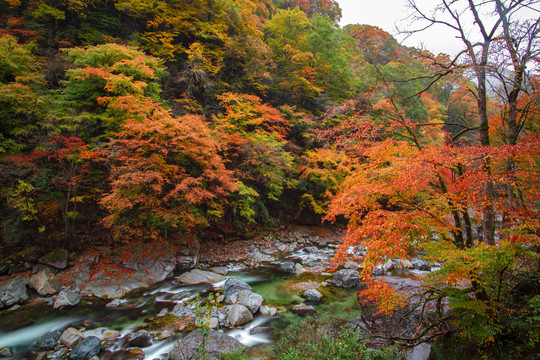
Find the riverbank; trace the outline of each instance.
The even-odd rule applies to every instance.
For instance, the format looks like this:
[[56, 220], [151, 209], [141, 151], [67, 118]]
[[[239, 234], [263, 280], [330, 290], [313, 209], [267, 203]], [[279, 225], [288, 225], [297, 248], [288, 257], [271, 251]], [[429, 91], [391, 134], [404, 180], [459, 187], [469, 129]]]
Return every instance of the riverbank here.
[[[17, 288], [21, 294], [18, 301], [11, 300], [10, 309], [3, 311], [4, 327], [12, 320], [12, 330], [19, 329], [34, 333], [34, 339], [30, 339], [24, 344], [9, 344], [7, 337], [0, 345], [13, 352], [21, 352], [19, 359], [41, 354], [46, 358], [70, 354], [74, 349], [59, 340], [66, 331], [79, 331], [83, 338], [110, 331], [115, 335], [104, 338], [97, 336], [101, 343], [100, 357], [115, 355], [127, 358], [165, 358], [160, 354], [169, 354], [182, 335], [200, 327], [223, 331], [244, 346], [250, 347], [273, 342], [274, 337], [266, 326], [285, 314], [303, 315], [316, 312], [317, 304], [340, 300], [339, 297], [354, 298], [354, 292], [347, 295], [338, 289], [353, 288], [359, 284], [358, 271], [359, 264], [347, 264], [348, 269], [343, 269], [333, 274], [327, 272], [342, 234], [324, 228], [294, 226], [248, 240], [225, 242], [206, 242], [197, 247], [193, 244], [177, 247], [167, 244], [149, 244], [108, 250], [88, 249], [77, 256], [67, 255], [66, 261], [56, 261], [57, 266], [67, 266], [62, 269], [37, 262], [26, 272], [14, 274], [0, 283], [0, 288]], [[49, 350], [40, 348], [36, 340], [45, 334], [27, 328], [40, 327], [40, 312], [47, 312], [47, 308], [56, 315], [55, 321], [67, 315], [70, 321], [53, 322], [60, 332], [54, 348]], [[227, 279], [236, 279], [246, 284], [245, 291], [231, 300], [225, 285]], [[135, 347], [130, 338], [141, 332], [149, 335], [138, 335], [149, 339], [145, 346]], [[14, 291], [0, 293], [3, 300], [8, 292], [13, 297]], [[137, 320], [116, 321], [118, 317]], [[33, 314], [24, 314], [30, 308]], [[22, 322], [16, 318], [26, 317]]]

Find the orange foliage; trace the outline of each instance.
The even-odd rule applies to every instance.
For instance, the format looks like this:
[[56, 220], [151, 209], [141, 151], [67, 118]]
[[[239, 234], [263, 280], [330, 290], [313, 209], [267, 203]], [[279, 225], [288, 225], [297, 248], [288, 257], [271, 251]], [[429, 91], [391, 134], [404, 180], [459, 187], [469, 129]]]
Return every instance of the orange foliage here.
[[200, 226], [207, 225], [209, 220], [221, 216], [226, 195], [235, 188], [235, 180], [231, 172], [225, 169], [222, 159], [218, 154], [221, 148], [208, 126], [200, 116], [188, 115], [175, 119], [170, 112], [148, 98], [127, 95], [118, 97], [104, 97], [99, 99], [100, 103], [121, 112], [125, 118], [122, 129], [107, 151], [112, 162], [112, 190], [102, 198], [101, 203], [111, 214], [103, 220], [104, 224], [115, 231], [118, 239], [128, 239], [132, 236], [155, 239], [162, 238], [165, 234], [182, 230], [193, 230]]
[[[420, 248], [436, 250], [432, 253], [434, 261], [453, 262], [459, 254], [462, 260], [469, 254], [455, 251], [475, 246], [477, 240], [468, 238], [471, 234], [461, 227], [464, 215], [468, 214], [476, 224], [482, 224], [481, 209], [488, 204], [493, 204], [497, 212], [505, 215], [505, 224], [499, 243], [538, 245], [540, 241], [536, 229], [540, 228], [539, 213], [536, 205], [540, 199], [540, 180], [536, 163], [540, 148], [540, 136], [532, 135], [523, 138], [517, 146], [485, 147], [473, 146], [460, 148], [432, 146], [419, 150], [408, 143], [389, 139], [371, 144], [363, 153], [365, 160], [342, 184], [339, 194], [333, 198], [327, 219], [333, 219], [340, 214], [349, 218], [348, 231], [335, 260], [338, 264], [348, 257], [346, 249], [352, 246], [367, 246], [368, 250], [361, 276], [367, 283], [372, 281], [371, 272], [375, 266], [393, 258], [407, 258], [411, 250]], [[380, 312], [388, 312], [401, 304], [397, 298], [387, 297], [389, 290], [374, 284], [363, 295], [380, 293]], [[473, 267], [461, 272], [457, 270], [443, 276], [447, 283], [455, 284], [461, 281], [473, 281], [480, 270]], [[502, 191], [512, 191], [521, 196], [509, 198], [500, 193], [494, 198], [488, 198], [484, 190], [486, 184], [491, 181], [498, 185]], [[488, 156], [492, 162], [492, 174], [487, 173], [482, 164]], [[513, 159], [516, 168], [510, 172], [506, 165], [509, 158]]]

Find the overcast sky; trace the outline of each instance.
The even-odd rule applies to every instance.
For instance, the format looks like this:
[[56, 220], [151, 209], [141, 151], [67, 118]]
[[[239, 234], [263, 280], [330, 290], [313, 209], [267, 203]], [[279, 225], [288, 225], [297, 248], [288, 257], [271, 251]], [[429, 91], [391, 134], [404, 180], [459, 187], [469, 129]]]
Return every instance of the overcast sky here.
[[[347, 24], [367, 24], [379, 27], [395, 36], [398, 41], [402, 41], [404, 37], [398, 34], [396, 30], [396, 25], [405, 25], [406, 21], [399, 21], [406, 18], [408, 14], [406, 6], [407, 0], [337, 0], [342, 9], [343, 15], [340, 24], [343, 26]], [[409, 46], [422, 47], [434, 53], [438, 53], [442, 52], [450, 54], [456, 54], [462, 47], [460, 42], [447, 28], [441, 27], [428, 30], [421, 34], [416, 35], [405, 40], [403, 44]], [[424, 3], [426, 8], [433, 6], [435, 2], [432, 0], [417, 0], [419, 4]]]
[[[412, 46], [426, 49], [436, 54], [441, 52], [454, 55], [463, 49], [463, 45], [461, 41], [455, 37], [455, 33], [444, 26], [434, 27], [406, 39], [396, 31], [396, 24], [402, 28], [409, 28], [406, 18], [410, 11], [406, 8], [407, 0], [337, 0], [341, 7], [343, 14], [340, 25], [353, 24], [367, 24], [377, 26], [390, 33], [399, 41], [408, 46]], [[532, 7], [533, 9], [525, 10], [517, 15], [521, 18], [537, 19], [540, 15], [540, 5], [537, 4]], [[439, 2], [435, 0], [416, 0], [416, 2], [423, 11], [430, 10]], [[478, 37], [480, 33], [475, 33], [476, 29], [471, 31], [468, 35], [472, 38]], [[467, 21], [472, 25], [472, 18]]]

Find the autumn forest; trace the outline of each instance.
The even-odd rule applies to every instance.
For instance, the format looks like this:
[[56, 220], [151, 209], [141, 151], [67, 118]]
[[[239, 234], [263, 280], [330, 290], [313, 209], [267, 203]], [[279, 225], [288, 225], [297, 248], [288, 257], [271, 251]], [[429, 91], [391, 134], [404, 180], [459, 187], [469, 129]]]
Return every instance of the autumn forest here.
[[372, 274], [375, 268], [392, 258], [405, 259], [416, 253], [443, 266], [425, 279], [425, 305], [452, 308], [451, 313], [400, 342], [416, 344], [441, 336], [457, 336], [488, 358], [533, 358], [540, 353], [540, 12], [540, 0], [434, 1], [428, 6], [408, 0], [410, 27], [402, 32], [430, 31], [433, 25], [443, 26], [463, 43], [461, 53], [449, 55], [401, 45], [390, 33], [372, 25], [338, 25], [342, 12], [336, 0], [0, 0], [0, 259], [35, 245], [45, 250], [111, 247], [137, 243], [178, 243], [250, 238], [266, 230], [289, 224], [319, 225], [342, 229], [345, 236], [333, 263], [336, 268], [351, 258], [348, 248], [365, 245], [358, 300], [361, 306], [376, 306], [375, 316], [391, 316], [407, 306], [408, 298]]

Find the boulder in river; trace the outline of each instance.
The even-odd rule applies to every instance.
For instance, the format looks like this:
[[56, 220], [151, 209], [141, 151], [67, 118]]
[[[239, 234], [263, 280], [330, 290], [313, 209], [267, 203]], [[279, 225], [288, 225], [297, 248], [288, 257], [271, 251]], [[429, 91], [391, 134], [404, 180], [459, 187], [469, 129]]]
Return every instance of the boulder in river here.
[[[179, 341], [178, 341], [170, 355], [170, 360], [203, 360], [217, 359], [220, 354], [233, 352], [244, 347], [240, 342], [232, 337], [217, 331], [212, 330], [205, 335], [201, 330], [195, 330]], [[202, 345], [204, 341], [204, 352]]]
[[220, 281], [225, 280], [225, 276], [212, 272], [202, 270], [198, 269], [194, 269], [190, 271], [182, 274], [177, 278], [177, 281], [186, 284], [192, 285], [199, 284], [212, 283]]
[[295, 268], [295, 263], [293, 262], [284, 262], [280, 264], [280, 271], [285, 273], [288, 274], [294, 274], [296, 269]]
[[233, 295], [233, 297], [237, 295], [238, 302], [248, 308], [253, 315], [258, 311], [264, 300], [262, 296], [258, 294], [252, 292], [248, 290], [243, 290]]
[[229, 278], [224, 282], [223, 294], [225, 302], [230, 303], [231, 303], [231, 299], [230, 299], [232, 295], [239, 292], [243, 290], [247, 290], [253, 292], [253, 291], [252, 287], [245, 282], [239, 279], [235, 278]]
[[70, 360], [87, 360], [99, 354], [101, 350], [101, 343], [100, 339], [94, 336], [89, 336], [82, 339], [80, 343], [73, 348], [70, 355]]
[[122, 299], [115, 299], [105, 305], [106, 308], [117, 308], [123, 306], [121, 305], [125, 303]]
[[62, 333], [60, 330], [55, 330], [41, 336], [38, 340], [36, 344], [39, 350], [51, 350], [55, 348], [57, 346]]
[[262, 327], [258, 326], [250, 329], [249, 333], [251, 334], [249, 335], [256, 335], [261, 334], [272, 333], [273, 331], [273, 329], [269, 327]]
[[253, 316], [249, 309], [243, 305], [239, 304], [234, 304], [229, 309], [228, 316], [229, 322], [231, 326], [238, 326], [246, 324], [253, 320]]
[[101, 340], [101, 341], [114, 339], [120, 337], [120, 332], [118, 331], [109, 329], [105, 327], [101, 327], [94, 329], [85, 331], [83, 334], [84, 338], [91, 337], [95, 337]]
[[13, 352], [11, 348], [9, 347], [2, 347], [4, 348], [0, 348], [0, 358], [5, 357], [9, 357], [13, 356]]
[[60, 338], [60, 342], [64, 345], [69, 348], [72, 348], [77, 345], [78, 342], [82, 340], [83, 336], [81, 332], [74, 328], [70, 327], [70, 328], [65, 329]]
[[351, 288], [360, 285], [360, 279], [358, 271], [353, 269], [344, 269], [334, 272], [333, 278], [335, 285], [342, 288]]
[[4, 307], [8, 307], [15, 304], [21, 303], [27, 300], [28, 298], [26, 287], [28, 280], [21, 277], [22, 276], [17, 276], [17, 277], [9, 279], [0, 283], [0, 308]]
[[225, 276], [229, 273], [229, 269], [228, 268], [224, 266], [219, 266], [221, 267], [212, 267], [210, 270], [218, 274]]
[[61, 286], [60, 282], [52, 272], [48, 268], [44, 268], [35, 274], [29, 279], [28, 286], [36, 290], [40, 296], [44, 296], [57, 294]]
[[152, 337], [147, 331], [141, 330], [134, 333], [130, 334], [128, 344], [128, 346], [132, 347], [136, 347], [140, 348], [147, 347], [152, 345]]

